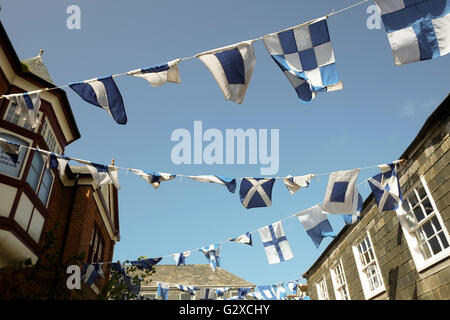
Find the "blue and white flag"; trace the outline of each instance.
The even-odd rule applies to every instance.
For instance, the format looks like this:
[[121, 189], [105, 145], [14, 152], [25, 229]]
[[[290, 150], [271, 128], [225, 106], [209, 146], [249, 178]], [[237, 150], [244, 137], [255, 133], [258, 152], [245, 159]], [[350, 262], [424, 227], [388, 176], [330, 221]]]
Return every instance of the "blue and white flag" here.
[[175, 179], [176, 175], [171, 174], [167, 173], [159, 172], [146, 171], [135, 169], [131, 169], [130, 171], [139, 176], [140, 176], [151, 185], [156, 189], [159, 188], [161, 182], [170, 180]]
[[277, 300], [283, 300], [287, 299], [286, 288], [285, 284], [283, 283], [279, 283], [281, 284], [276, 284], [272, 286], [274, 292]]
[[22, 119], [24, 119], [27, 124], [29, 124], [32, 129], [35, 129], [39, 122], [38, 112], [40, 108], [41, 104], [41, 99], [40, 97], [42, 90], [33, 91], [19, 94], [13, 94], [5, 96], [13, 103], [17, 105], [16, 113], [19, 114]]
[[81, 280], [84, 280], [84, 284], [85, 283], [90, 286], [100, 277], [104, 278], [104, 274], [102, 269], [98, 263], [94, 264], [84, 264], [81, 273]]
[[418, 61], [431, 59], [448, 54], [450, 51], [450, 0], [427, 0], [417, 1], [405, 0], [375, 0], [382, 17], [383, 22], [386, 30], [390, 45], [393, 51], [395, 65], [401, 65]]
[[287, 283], [287, 286], [289, 289], [293, 294], [297, 294], [298, 287], [300, 283], [299, 284], [299, 280], [294, 280], [296, 281], [291, 281]]
[[122, 97], [111, 75], [110, 77], [98, 78], [84, 81], [80, 83], [74, 83], [69, 85], [82, 99], [89, 103], [104, 109], [108, 111], [115, 121], [119, 124], [127, 124], [127, 118]]
[[86, 164], [87, 168], [91, 173], [94, 182], [97, 187], [100, 187], [106, 184], [112, 183], [118, 191], [120, 188], [118, 177], [118, 172], [119, 168], [112, 166], [107, 166], [90, 162], [75, 160], [77, 161]]
[[161, 298], [163, 300], [168, 300], [168, 297], [170, 284], [161, 282], [157, 282], [158, 285], [157, 290], [156, 296]]
[[205, 256], [207, 260], [208, 260], [213, 271], [215, 271], [217, 267], [220, 267], [220, 245], [214, 244], [209, 245], [211, 246], [206, 247], [202, 247], [200, 250]]
[[322, 92], [338, 90], [343, 88], [342, 83], [339, 78], [336, 66], [334, 53], [331, 44], [326, 18], [323, 17], [290, 29], [264, 36], [263, 41], [267, 50], [273, 59], [283, 72], [293, 86], [301, 102], [308, 103], [315, 97], [318, 92]]
[[126, 74], [133, 76], [141, 77], [148, 81], [152, 87], [157, 87], [162, 85], [168, 82], [177, 83], [182, 83], [179, 75], [178, 64], [182, 59], [176, 59], [164, 64], [130, 71]]
[[394, 210], [398, 208], [399, 204], [402, 200], [402, 195], [401, 191], [398, 177], [395, 164], [391, 163], [391, 164], [380, 165], [378, 169], [382, 172], [368, 179], [369, 186], [371, 187], [374, 197], [377, 203], [378, 207], [380, 211], [387, 211]]
[[316, 205], [306, 210], [296, 214], [300, 222], [303, 226], [308, 234], [311, 238], [316, 248], [318, 248], [323, 238], [327, 236], [331, 237], [335, 237], [335, 234], [329, 222], [326, 214], [322, 210], [321, 205]]
[[243, 178], [241, 182], [240, 189], [240, 200], [244, 207], [248, 209], [258, 207], [270, 207], [272, 203], [271, 196], [272, 198], [272, 189], [275, 182], [275, 178]]
[[251, 41], [245, 41], [240, 43], [201, 53], [196, 55], [206, 66], [210, 71], [214, 77], [223, 93], [226, 100], [231, 100], [236, 103], [241, 104], [243, 100], [252, 75], [253, 70], [256, 60], [253, 46]]
[[346, 224], [351, 224], [355, 223], [360, 220], [360, 217], [363, 206], [363, 201], [362, 197], [357, 188], [358, 187], [355, 187], [354, 198], [353, 202], [354, 208], [354, 210], [352, 214], [345, 214], [341, 215], [343, 218]]
[[257, 300], [265, 300], [261, 293], [257, 290], [252, 292], [251, 292], [247, 294], [248, 297], [252, 297], [256, 299]]
[[261, 300], [277, 300], [275, 292], [273, 291], [273, 287], [270, 285], [263, 285], [261, 286], [257, 286], [257, 290], [259, 293], [258, 297], [262, 299]]
[[229, 241], [236, 242], [249, 245], [252, 246], [252, 234], [249, 232], [246, 233], [241, 235], [235, 238], [233, 238], [229, 239]]
[[122, 276], [126, 276], [126, 271], [123, 265], [118, 261], [119, 262], [114, 262], [108, 263], [108, 264], [111, 269], [112, 270], [122, 275]]
[[6, 140], [0, 137], [0, 147], [2, 151], [10, 157], [14, 164], [17, 164], [18, 159], [20, 150], [20, 145], [14, 143]]
[[360, 169], [355, 169], [351, 170], [341, 171], [330, 173], [328, 183], [323, 203], [323, 210], [328, 213], [333, 214], [353, 214], [354, 210], [354, 195], [356, 183]]
[[162, 257], [157, 257], [159, 258], [151, 258], [133, 261], [130, 261], [131, 265], [138, 267], [136, 268], [140, 270], [146, 269], [151, 270], [152, 270], [153, 266], [160, 262], [162, 259]]
[[188, 293], [192, 295], [195, 295], [199, 289], [195, 286], [187, 286], [180, 284], [176, 284], [176, 287], [181, 291]]
[[185, 258], [189, 256], [190, 255], [190, 251], [184, 251], [186, 252], [175, 253], [177, 254], [172, 254], [173, 257], [177, 266], [180, 265], [185, 265]]
[[254, 288], [239, 288], [238, 291], [238, 299], [245, 299], [246, 295], [250, 293], [253, 289]]
[[315, 176], [312, 174], [307, 174], [309, 175], [299, 176], [292, 176], [290, 175], [284, 178], [284, 182], [287, 188], [291, 194], [295, 194], [301, 187], [308, 187], [310, 183], [311, 178]]
[[201, 175], [197, 176], [187, 176], [190, 178], [197, 181], [210, 183], [214, 183], [221, 184], [226, 186], [229, 192], [234, 193], [236, 188], [236, 181], [234, 178], [230, 178], [221, 176], [213, 175]]
[[217, 297], [221, 297], [232, 288], [228, 287], [224, 287], [222, 288], [216, 288], [215, 295], [216, 293]]
[[216, 298], [216, 290], [213, 288], [201, 288], [196, 296], [197, 299], [200, 300], [215, 300]]
[[268, 259], [268, 264], [273, 264], [283, 262], [293, 258], [293, 254], [291, 250], [283, 229], [281, 221], [279, 221], [272, 224], [259, 229], [259, 233]]

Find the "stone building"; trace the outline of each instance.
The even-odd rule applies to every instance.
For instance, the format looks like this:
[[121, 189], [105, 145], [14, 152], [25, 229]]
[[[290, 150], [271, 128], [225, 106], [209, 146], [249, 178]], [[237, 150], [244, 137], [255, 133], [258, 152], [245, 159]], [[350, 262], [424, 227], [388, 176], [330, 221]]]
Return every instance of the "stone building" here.
[[170, 284], [169, 289], [168, 300], [195, 300], [199, 298], [181, 291], [174, 285], [178, 284], [195, 286], [200, 289], [209, 288], [221, 288], [228, 287], [231, 289], [221, 298], [229, 298], [237, 295], [239, 288], [254, 288], [255, 285], [219, 267], [213, 272], [209, 264], [203, 264], [199, 265], [159, 265], [155, 266], [155, 272], [151, 278], [153, 280], [149, 283], [144, 281], [141, 285], [140, 295], [149, 299], [157, 299], [156, 295], [158, 282], [166, 283]]
[[435, 110], [429, 117], [414, 140], [399, 158], [407, 161], [399, 170], [400, 184], [403, 195], [403, 205], [396, 211], [379, 212], [373, 193], [365, 200], [360, 221], [351, 225], [346, 225], [305, 274], [311, 299], [351, 299], [355, 300], [372, 299], [436, 299], [448, 300], [450, 296], [450, 237], [448, 231], [450, 227], [450, 143], [449, 132], [450, 94]]
[[[57, 281], [58, 277], [66, 277], [65, 270], [57, 272], [57, 268], [66, 264], [70, 259], [83, 253], [86, 257], [78, 263], [101, 261], [111, 261], [115, 244], [119, 239], [118, 195], [114, 185], [107, 185], [99, 189], [95, 186], [88, 170], [84, 167], [67, 167], [64, 175], [60, 176], [57, 169], [48, 169], [44, 159], [39, 152], [21, 147], [17, 163], [13, 162], [0, 146], [0, 289], [0, 298], [14, 298], [13, 294], [6, 289], [12, 280], [8, 272], [15, 263], [29, 259], [32, 265], [48, 263], [48, 248], [50, 234], [52, 238], [52, 251], [58, 254], [57, 261], [53, 261], [52, 269], [41, 273], [43, 280], [30, 289], [27, 279], [23, 279], [19, 296], [39, 298], [44, 296], [45, 289]], [[62, 88], [42, 92], [40, 108], [38, 114], [40, 122], [34, 129], [16, 112], [19, 107], [6, 98], [0, 99], [0, 138], [26, 146], [63, 154], [66, 146], [81, 137], [65, 92]], [[1, 23], [0, 24], [0, 95], [26, 92], [55, 86], [42, 59], [42, 50], [38, 56], [20, 61]], [[94, 284], [92, 294], [99, 291]]]

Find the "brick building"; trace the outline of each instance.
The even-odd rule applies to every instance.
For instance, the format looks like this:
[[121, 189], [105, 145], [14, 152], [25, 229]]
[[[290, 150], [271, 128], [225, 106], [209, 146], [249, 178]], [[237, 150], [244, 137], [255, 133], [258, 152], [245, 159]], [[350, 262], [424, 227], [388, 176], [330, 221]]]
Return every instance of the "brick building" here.
[[[115, 242], [119, 240], [118, 193], [113, 185], [107, 185], [97, 189], [88, 170], [84, 167], [67, 167], [64, 175], [60, 176], [58, 170], [46, 168], [45, 160], [40, 153], [22, 147], [16, 165], [0, 146], [0, 285], [1, 289], [0, 298], [10, 298], [14, 296], [4, 288], [12, 277], [7, 275], [14, 263], [30, 259], [33, 265], [50, 263], [48, 253], [49, 235], [52, 239], [52, 252], [58, 253], [57, 260], [52, 262], [53, 269], [44, 271], [42, 283], [28, 289], [24, 278], [22, 291], [35, 298], [44, 297], [45, 288], [59, 277], [65, 277], [65, 270], [56, 269], [65, 265], [70, 259], [83, 253], [85, 257], [80, 262], [111, 261]], [[39, 113], [40, 124], [34, 129], [19, 116], [17, 110], [18, 106], [6, 99], [0, 99], [0, 137], [19, 144], [63, 154], [66, 146], [81, 137], [65, 92], [61, 88], [42, 92]], [[38, 56], [20, 61], [1, 23], [0, 24], [0, 95], [30, 91], [54, 86], [42, 58], [42, 50]], [[99, 289], [94, 284], [92, 294]]]
[[449, 132], [450, 94], [428, 118], [418, 134], [399, 159], [406, 159], [406, 164], [399, 170], [400, 184], [403, 195], [403, 205], [396, 211], [380, 212], [372, 194], [365, 200], [360, 221], [352, 225], [346, 225], [305, 274], [311, 299], [351, 299], [355, 300], [372, 299], [439, 299], [446, 300], [450, 299], [450, 237], [448, 231], [450, 227], [450, 143]]
[[140, 295], [149, 299], [156, 299], [156, 294], [158, 285], [157, 282], [170, 283], [169, 289], [168, 300], [196, 300], [196, 296], [180, 291], [174, 284], [190, 285], [198, 287], [199, 289], [206, 288], [222, 288], [227, 287], [232, 288], [222, 298], [228, 298], [236, 296], [239, 288], [254, 288], [255, 285], [219, 267], [213, 272], [209, 264], [203, 264], [199, 265], [159, 265], [155, 266], [155, 272], [151, 278], [151, 282], [142, 282]]

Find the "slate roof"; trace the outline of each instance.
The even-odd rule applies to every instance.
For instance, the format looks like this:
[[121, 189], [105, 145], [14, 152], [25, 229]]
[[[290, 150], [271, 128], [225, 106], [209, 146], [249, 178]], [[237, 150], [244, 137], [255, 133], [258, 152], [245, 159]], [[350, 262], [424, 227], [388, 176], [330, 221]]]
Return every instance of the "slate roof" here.
[[178, 266], [174, 265], [159, 265], [155, 266], [156, 272], [152, 274], [150, 283], [144, 281], [141, 285], [149, 287], [157, 287], [157, 282], [162, 282], [174, 284], [178, 284], [213, 287], [255, 287], [255, 285], [223, 269], [218, 267], [214, 273], [209, 264], [202, 264], [198, 265], [182, 265]]
[[43, 79], [52, 84], [54, 84], [51, 78], [47, 68], [42, 58], [42, 54], [42, 50], [38, 56], [22, 60], [20, 61], [27, 66], [29, 71], [39, 77]]

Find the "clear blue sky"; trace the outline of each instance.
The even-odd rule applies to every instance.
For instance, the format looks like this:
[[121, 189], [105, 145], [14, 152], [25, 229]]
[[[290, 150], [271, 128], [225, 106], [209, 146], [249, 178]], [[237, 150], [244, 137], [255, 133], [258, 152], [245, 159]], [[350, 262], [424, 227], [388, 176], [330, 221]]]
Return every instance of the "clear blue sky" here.
[[[367, 9], [370, 2], [330, 18], [328, 22], [337, 65], [344, 87], [341, 91], [320, 94], [310, 105], [301, 104], [290, 84], [266, 51], [262, 42], [255, 42], [256, 65], [243, 105], [226, 101], [211, 74], [199, 60], [195, 59], [179, 63], [182, 84], [169, 84], [154, 89], [144, 80], [132, 76], [115, 79], [124, 99], [128, 120], [127, 126], [118, 126], [106, 112], [85, 102], [69, 89], [66, 89], [82, 138], [66, 147], [66, 155], [107, 164], [114, 158], [119, 166], [183, 174], [215, 174], [233, 177], [260, 176], [260, 165], [174, 165], [169, 157], [175, 143], [170, 141], [171, 132], [179, 127], [193, 131], [194, 120], [203, 120], [203, 128], [232, 129], [280, 129], [280, 176], [336, 171], [389, 162], [398, 158], [413, 139], [428, 116], [449, 92], [450, 56], [399, 67], [394, 65], [392, 53], [384, 29], [370, 30], [366, 27]], [[265, 0], [191, 1], [28, 1], [0, 1], [2, 22], [20, 58], [36, 56], [41, 48], [45, 49], [44, 60], [55, 83], [61, 85], [166, 62], [170, 60], [261, 36], [301, 23], [347, 6], [358, 1], [269, 1]], [[274, 185], [271, 208], [245, 209], [240, 202], [238, 192], [231, 194], [223, 186], [179, 179], [164, 183], [156, 190], [139, 177], [121, 171], [119, 196], [121, 241], [115, 247], [114, 260], [134, 259], [142, 255], [157, 257], [204, 246], [262, 227], [322, 202], [328, 177], [313, 180], [310, 186], [291, 196], [280, 179]], [[297, 219], [293, 218], [283, 224], [295, 258], [284, 263], [269, 266], [258, 234], [254, 235], [254, 247], [231, 243], [223, 244], [221, 257], [223, 268], [255, 284], [262, 285], [297, 279], [311, 266], [331, 240], [326, 238], [317, 250]], [[71, 3], [81, 7], [81, 30], [66, 29], [66, 9]], [[340, 216], [330, 216], [330, 221], [337, 234], [344, 225]], [[193, 252], [187, 263], [208, 263], [202, 254]], [[361, 171], [358, 183], [378, 172], [373, 169]], [[370, 192], [366, 183], [359, 189], [365, 199]], [[174, 264], [173, 258], [167, 258], [160, 263]]]

